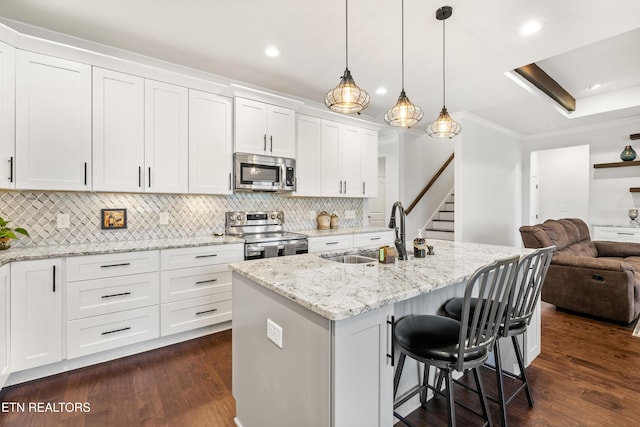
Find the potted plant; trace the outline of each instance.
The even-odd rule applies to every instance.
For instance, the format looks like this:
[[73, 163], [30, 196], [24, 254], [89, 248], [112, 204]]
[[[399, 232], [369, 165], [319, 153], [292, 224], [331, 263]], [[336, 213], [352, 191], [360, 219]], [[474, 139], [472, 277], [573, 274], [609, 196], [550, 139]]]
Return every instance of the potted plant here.
[[9, 221], [5, 220], [4, 218], [0, 217], [0, 250], [9, 249], [11, 245], [10, 243], [10, 239], [16, 239], [18, 238], [16, 234], [17, 233], [27, 236], [30, 234], [24, 229], [19, 227], [13, 228], [8, 227]]

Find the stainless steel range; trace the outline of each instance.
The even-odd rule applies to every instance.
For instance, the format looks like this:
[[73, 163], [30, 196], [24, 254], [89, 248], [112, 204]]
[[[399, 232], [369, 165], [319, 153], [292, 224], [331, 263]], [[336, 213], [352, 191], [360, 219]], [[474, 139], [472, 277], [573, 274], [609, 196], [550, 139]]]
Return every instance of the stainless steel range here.
[[308, 252], [308, 240], [306, 235], [284, 231], [284, 213], [280, 211], [269, 211], [251, 212], [239, 211], [226, 213], [225, 229], [227, 235], [242, 237], [245, 241], [245, 260], [300, 254]]

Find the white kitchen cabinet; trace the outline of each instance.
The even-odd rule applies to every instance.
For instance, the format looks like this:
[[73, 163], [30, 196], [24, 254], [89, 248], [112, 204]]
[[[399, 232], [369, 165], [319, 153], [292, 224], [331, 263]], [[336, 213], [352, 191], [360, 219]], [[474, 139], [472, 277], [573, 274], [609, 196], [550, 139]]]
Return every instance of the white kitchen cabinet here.
[[341, 124], [332, 121], [322, 120], [321, 137], [321, 195], [329, 197], [338, 197], [342, 195], [343, 191], [343, 182], [341, 174], [340, 161], [341, 151], [340, 153], [341, 128]]
[[5, 384], [10, 372], [10, 350], [11, 352], [10, 333], [10, 264], [6, 264], [0, 267], [0, 389]]
[[143, 191], [144, 185], [145, 156], [144, 149], [144, 79], [140, 77], [94, 67], [93, 72], [93, 187], [94, 191], [138, 192]]
[[17, 49], [16, 54], [16, 189], [23, 189], [85, 191], [91, 189], [91, 67], [88, 65]]
[[346, 250], [353, 248], [353, 234], [346, 234], [342, 235], [335, 235], [316, 237], [308, 237], [308, 252], [310, 253], [327, 251]]
[[636, 242], [640, 243], [640, 227], [616, 226], [603, 226], [595, 225], [593, 228], [594, 231], [593, 236], [593, 240], [613, 241], [622, 242]]
[[15, 164], [15, 48], [6, 44], [0, 42], [0, 188], [9, 189], [15, 188], [15, 172], [14, 168]]
[[235, 152], [241, 152], [291, 158], [295, 158], [295, 111], [291, 109], [244, 98], [235, 97]]
[[378, 135], [377, 131], [363, 129], [361, 132], [361, 154], [362, 192], [362, 197], [377, 197], [378, 193]]
[[353, 235], [353, 246], [357, 248], [360, 247], [375, 246], [392, 245], [394, 242], [394, 231], [390, 229], [387, 231], [376, 232], [366, 233], [358, 233]]
[[190, 89], [189, 94], [189, 193], [202, 194], [231, 194], [231, 169], [233, 161], [232, 150], [233, 139], [232, 132], [232, 100], [229, 98]]
[[341, 173], [341, 178], [343, 181], [343, 191], [342, 195], [348, 197], [362, 197], [362, 168], [361, 161], [362, 150], [361, 129], [356, 127], [343, 125], [341, 128], [340, 139], [340, 145], [339, 166]]
[[62, 259], [48, 259], [41, 260], [15, 262], [11, 264], [11, 371], [13, 372], [62, 361]]
[[145, 80], [145, 191], [157, 193], [188, 193], [188, 93], [187, 88], [151, 80]]
[[321, 151], [322, 120], [318, 118], [304, 115], [296, 115], [296, 191], [293, 195], [300, 196], [319, 196], [321, 192], [320, 190], [321, 178], [321, 165], [320, 161]]

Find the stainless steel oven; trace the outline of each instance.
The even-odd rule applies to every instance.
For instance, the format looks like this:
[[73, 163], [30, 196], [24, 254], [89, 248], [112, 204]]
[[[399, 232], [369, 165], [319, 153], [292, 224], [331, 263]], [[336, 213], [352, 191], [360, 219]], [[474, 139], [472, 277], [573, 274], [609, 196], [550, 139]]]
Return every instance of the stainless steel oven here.
[[295, 191], [296, 187], [295, 163], [295, 159], [243, 153], [234, 153], [234, 190], [239, 191], [263, 191], [278, 192]]
[[245, 242], [245, 260], [300, 254], [308, 252], [308, 237], [303, 234], [284, 231], [284, 213], [280, 211], [268, 211], [252, 212], [240, 211], [240, 212], [226, 212], [225, 228], [226, 234], [243, 238]]

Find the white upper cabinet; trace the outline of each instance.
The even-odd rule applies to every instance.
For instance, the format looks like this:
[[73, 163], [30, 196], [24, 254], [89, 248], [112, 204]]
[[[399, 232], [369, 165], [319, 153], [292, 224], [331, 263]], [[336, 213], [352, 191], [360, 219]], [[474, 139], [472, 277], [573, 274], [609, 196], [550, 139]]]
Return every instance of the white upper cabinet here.
[[25, 51], [16, 50], [16, 189], [64, 190], [79, 191], [91, 189], [91, 67], [88, 65]]
[[239, 97], [235, 97], [235, 152], [242, 152], [292, 158], [295, 158], [295, 111], [291, 109], [277, 106]]
[[321, 131], [322, 123], [321, 119], [314, 117], [302, 115], [297, 115], [296, 118], [296, 190], [295, 195], [300, 196], [317, 196], [320, 194], [321, 175], [320, 165], [321, 167]]
[[321, 194], [322, 196], [335, 197], [343, 195], [343, 181], [341, 176], [340, 161], [340, 140], [341, 126], [339, 123], [322, 120], [321, 137]]
[[144, 183], [144, 78], [94, 67], [93, 72], [93, 190], [98, 191], [138, 192], [143, 191]]
[[362, 182], [362, 187], [361, 189], [363, 197], [376, 197], [378, 194], [378, 133], [375, 131], [363, 129], [361, 134], [362, 152], [361, 162]]
[[162, 193], [188, 193], [188, 92], [187, 88], [151, 80], [145, 80], [145, 188], [147, 192]]
[[361, 186], [361, 160], [362, 152], [361, 129], [356, 127], [343, 125], [341, 129], [340, 138], [340, 160], [339, 165], [343, 182], [343, 191], [342, 195], [348, 197], [362, 197]]
[[15, 63], [15, 48], [0, 42], [0, 188], [11, 189], [15, 188], [15, 172], [14, 168], [15, 162]]
[[229, 98], [189, 89], [189, 193], [204, 194], [231, 194], [232, 141], [232, 100]]

